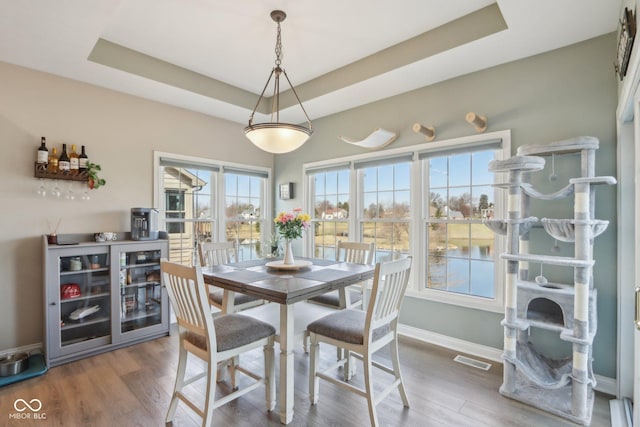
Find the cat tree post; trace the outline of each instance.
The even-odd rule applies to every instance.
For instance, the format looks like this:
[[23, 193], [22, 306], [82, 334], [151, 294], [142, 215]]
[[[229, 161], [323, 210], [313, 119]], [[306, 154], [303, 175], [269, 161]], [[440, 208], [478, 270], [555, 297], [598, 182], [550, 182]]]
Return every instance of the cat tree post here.
[[[590, 424], [593, 405], [595, 380], [592, 370], [593, 341], [597, 328], [597, 293], [593, 281], [593, 244], [596, 237], [606, 230], [609, 221], [595, 220], [595, 186], [599, 184], [614, 185], [617, 181], [612, 177], [595, 177], [595, 155], [599, 142], [595, 137], [578, 137], [542, 145], [524, 145], [518, 148], [517, 155], [509, 159], [491, 162], [488, 169], [493, 172], [509, 172], [509, 182], [496, 185], [508, 189], [508, 214], [505, 220], [493, 219], [484, 222], [491, 230], [507, 237], [507, 251], [500, 255], [506, 262], [504, 337], [504, 375], [501, 394], [585, 425]], [[569, 179], [567, 185], [553, 193], [545, 194], [533, 188], [530, 172], [542, 170], [545, 163], [544, 156], [569, 155], [580, 154], [580, 177]], [[535, 225], [542, 225], [547, 234], [557, 241], [573, 243], [574, 249], [573, 257], [530, 253], [529, 246], [530, 228]], [[566, 219], [546, 218], [538, 219], [530, 215], [530, 199], [549, 201], [565, 199], [574, 195], [573, 218]], [[535, 337], [529, 335], [532, 329], [538, 329], [557, 332], [560, 340], [571, 344], [571, 354], [554, 358], [546, 355], [537, 348]], [[529, 278], [529, 263], [572, 268], [573, 276], [571, 283], [561, 283], [548, 280], [542, 273], [533, 280]], [[553, 162], [549, 181], [557, 181]]]

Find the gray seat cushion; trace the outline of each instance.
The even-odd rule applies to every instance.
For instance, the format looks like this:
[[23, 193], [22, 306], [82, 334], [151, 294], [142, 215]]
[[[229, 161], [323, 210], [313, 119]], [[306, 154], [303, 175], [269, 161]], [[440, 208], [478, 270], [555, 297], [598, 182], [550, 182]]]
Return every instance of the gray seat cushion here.
[[[272, 325], [252, 317], [239, 314], [228, 314], [217, 316], [213, 319], [215, 325], [217, 349], [218, 352], [236, 348], [276, 334], [276, 330]], [[205, 336], [189, 332], [185, 336], [187, 341], [196, 346], [205, 350], [207, 349]]]
[[[361, 310], [347, 309], [335, 312], [311, 323], [307, 326], [308, 331], [327, 337], [349, 343], [356, 344], [364, 344], [364, 330], [366, 318], [366, 312]], [[372, 334], [373, 342], [390, 332], [390, 325], [384, 325], [374, 330]]]
[[[333, 306], [339, 309], [340, 305], [339, 291], [334, 291], [330, 292], [308, 299], [310, 301], [329, 306]], [[357, 303], [362, 300], [362, 296], [359, 292], [347, 291], [347, 295], [350, 300], [352, 305]]]
[[[222, 306], [223, 302], [224, 291], [221, 289], [217, 289], [209, 292], [209, 299], [210, 303], [213, 303], [219, 306]], [[240, 293], [235, 293], [234, 300], [234, 305], [241, 305], [246, 303], [253, 302], [260, 299], [255, 297]]]

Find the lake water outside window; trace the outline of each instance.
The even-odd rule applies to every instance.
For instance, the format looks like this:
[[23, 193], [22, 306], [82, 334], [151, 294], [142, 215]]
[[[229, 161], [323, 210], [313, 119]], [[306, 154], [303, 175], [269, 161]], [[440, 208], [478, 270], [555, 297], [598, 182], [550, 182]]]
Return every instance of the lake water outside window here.
[[375, 262], [381, 262], [403, 256], [412, 256], [414, 260], [408, 295], [446, 303], [498, 312], [503, 310], [503, 264], [498, 255], [504, 251], [503, 242], [482, 223], [488, 218], [504, 218], [506, 197], [493, 185], [508, 179], [503, 175], [490, 173], [487, 168], [492, 160], [510, 156], [510, 131], [500, 131], [492, 133], [433, 142], [406, 147], [305, 164], [305, 176], [308, 193], [306, 209], [313, 213], [314, 233], [308, 233], [306, 252], [312, 256], [329, 259], [335, 259], [337, 241], [344, 240], [376, 243]]
[[428, 217], [426, 221], [427, 259], [425, 283], [427, 288], [489, 298], [495, 298], [494, 275], [495, 236], [482, 224], [483, 220], [494, 216], [495, 200], [493, 184], [494, 174], [488, 172], [488, 163], [495, 158], [495, 149], [443, 155], [434, 154], [424, 161], [427, 169], [428, 182], [427, 188], [429, 196]]
[[409, 254], [411, 242], [411, 235], [410, 231], [412, 212], [410, 204], [411, 194], [411, 161], [404, 155], [402, 158], [371, 163], [365, 162], [357, 164], [362, 203], [358, 216], [362, 241], [367, 243], [374, 242], [376, 247], [375, 262], [389, 261], [400, 254]]

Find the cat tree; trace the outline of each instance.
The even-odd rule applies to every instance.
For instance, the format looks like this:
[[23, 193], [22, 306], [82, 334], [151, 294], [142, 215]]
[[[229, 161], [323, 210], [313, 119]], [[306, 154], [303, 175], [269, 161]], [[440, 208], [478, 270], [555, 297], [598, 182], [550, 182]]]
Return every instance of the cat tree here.
[[[595, 194], [596, 185], [616, 185], [615, 177], [595, 177], [595, 152], [600, 144], [595, 137], [579, 137], [542, 145], [520, 146], [516, 155], [508, 159], [491, 161], [489, 170], [496, 173], [508, 173], [508, 181], [497, 186], [508, 190], [508, 218], [489, 220], [485, 224], [495, 232], [506, 236], [507, 250], [501, 256], [506, 262], [504, 337], [504, 370], [501, 394], [585, 425], [591, 421], [595, 380], [592, 370], [592, 346], [597, 327], [596, 301], [597, 292], [593, 285], [593, 239], [606, 229], [608, 222], [594, 219]], [[555, 167], [555, 155], [580, 154], [580, 177], [572, 178], [565, 187], [551, 194], [544, 194], [536, 190], [530, 181], [531, 174], [544, 169], [546, 156], [551, 156]], [[574, 257], [569, 257], [528, 253], [530, 232], [541, 225], [554, 240], [574, 243]], [[571, 343], [572, 357], [554, 359], [543, 354], [528, 340], [532, 328], [540, 328], [558, 333], [559, 339]], [[548, 201], [565, 199], [573, 195], [573, 219], [537, 218], [529, 215], [531, 198]], [[532, 280], [529, 271], [530, 263], [559, 266], [573, 269], [573, 283], [550, 283], [541, 273]], [[554, 166], [550, 180], [556, 179]]]

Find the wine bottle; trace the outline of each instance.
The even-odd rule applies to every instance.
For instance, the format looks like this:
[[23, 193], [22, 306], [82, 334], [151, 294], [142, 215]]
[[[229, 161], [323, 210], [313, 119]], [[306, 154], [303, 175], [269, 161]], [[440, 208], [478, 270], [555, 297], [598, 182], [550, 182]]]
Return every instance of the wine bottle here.
[[43, 137], [41, 137], [41, 144], [37, 151], [37, 163], [46, 165], [48, 163], [48, 159], [49, 155], [48, 150], [46, 146], [46, 139], [43, 135]]
[[66, 149], [66, 144], [62, 144], [62, 152], [58, 160], [58, 170], [63, 172], [71, 170], [70, 169], [70, 162]]
[[57, 173], [58, 171], [58, 162], [57, 149], [53, 146], [51, 154], [48, 159], [47, 171], [51, 173]]
[[79, 156], [76, 151], [76, 145], [72, 143], [71, 148], [71, 152], [69, 153], [70, 169], [73, 172], [77, 172], [79, 169]]
[[79, 169], [81, 172], [86, 170], [87, 169], [88, 157], [86, 154], [84, 145], [82, 145], [81, 148], [81, 152], [79, 156], [78, 155], [79, 165]]

